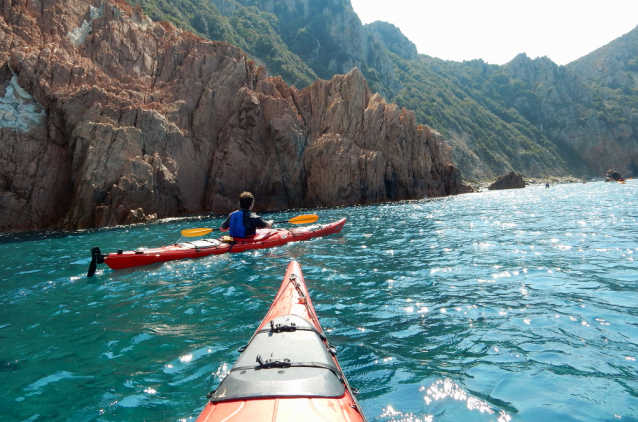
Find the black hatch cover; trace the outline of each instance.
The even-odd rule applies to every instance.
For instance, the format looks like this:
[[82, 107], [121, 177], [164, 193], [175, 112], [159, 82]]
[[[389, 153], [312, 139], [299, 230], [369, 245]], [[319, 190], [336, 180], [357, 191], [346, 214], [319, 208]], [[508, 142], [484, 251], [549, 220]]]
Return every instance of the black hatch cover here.
[[340, 380], [341, 375], [324, 343], [310, 322], [296, 315], [286, 315], [275, 318], [270, 326], [297, 327], [296, 331], [282, 330], [269, 331], [263, 330], [255, 335], [237, 361], [233, 369], [211, 396], [211, 402], [264, 398], [287, 397], [319, 397], [332, 398], [344, 396], [345, 390], [344, 383]]

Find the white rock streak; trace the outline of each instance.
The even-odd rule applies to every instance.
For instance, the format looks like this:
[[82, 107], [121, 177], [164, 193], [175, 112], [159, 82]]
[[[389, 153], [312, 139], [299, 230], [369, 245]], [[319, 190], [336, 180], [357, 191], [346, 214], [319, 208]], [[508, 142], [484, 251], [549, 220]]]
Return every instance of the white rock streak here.
[[27, 92], [19, 86], [16, 74], [14, 74], [6, 88], [4, 96], [0, 100], [0, 128], [8, 128], [22, 132], [25, 132], [44, 121], [46, 113], [39, 103]]
[[[67, 35], [76, 46], [80, 45], [85, 41], [87, 36], [92, 32], [92, 23], [94, 20], [103, 16], [104, 6], [103, 1], [100, 8], [90, 6], [90, 22], [84, 21], [81, 27], [76, 28], [67, 34]], [[131, 21], [135, 27], [144, 31], [152, 24], [152, 20], [146, 16], [139, 18], [133, 16]], [[118, 13], [119, 9], [113, 6], [116, 16], [120, 16]]]
[[75, 29], [67, 34], [67, 35], [76, 46], [81, 44], [85, 41], [87, 36], [91, 33], [92, 29], [92, 21], [103, 16], [104, 5], [103, 3], [99, 9], [90, 5], [90, 22], [84, 21], [81, 27]]

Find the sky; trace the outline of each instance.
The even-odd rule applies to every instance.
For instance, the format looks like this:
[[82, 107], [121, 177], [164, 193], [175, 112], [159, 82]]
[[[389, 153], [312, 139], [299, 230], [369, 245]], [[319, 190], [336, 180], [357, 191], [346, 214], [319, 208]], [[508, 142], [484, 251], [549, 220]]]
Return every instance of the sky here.
[[488, 63], [501, 65], [510, 61], [518, 54], [525, 53], [532, 59], [546, 56], [559, 65], [564, 65], [588, 54], [638, 27], [638, 0], [380, 0], [351, 0], [353, 8], [364, 25], [379, 20], [394, 24], [416, 45], [419, 53], [447, 60], [457, 61], [482, 59]]

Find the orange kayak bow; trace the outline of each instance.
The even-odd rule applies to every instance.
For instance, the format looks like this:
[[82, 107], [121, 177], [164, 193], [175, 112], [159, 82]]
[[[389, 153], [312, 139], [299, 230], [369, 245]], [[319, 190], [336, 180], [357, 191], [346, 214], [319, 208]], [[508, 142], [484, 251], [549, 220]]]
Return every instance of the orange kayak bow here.
[[289, 265], [283, 282], [266, 316], [228, 375], [214, 392], [208, 394], [210, 399], [196, 422], [291, 422], [340, 422], [358, 422], [366, 420], [336, 358], [336, 350], [328, 341], [320, 325], [306, 287], [300, 267], [296, 261], [292, 261]]

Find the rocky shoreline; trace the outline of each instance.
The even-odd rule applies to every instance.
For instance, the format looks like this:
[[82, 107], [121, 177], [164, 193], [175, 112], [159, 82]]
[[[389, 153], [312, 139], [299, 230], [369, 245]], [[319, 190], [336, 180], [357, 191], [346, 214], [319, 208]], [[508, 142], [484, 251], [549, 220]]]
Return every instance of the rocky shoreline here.
[[[571, 176], [550, 176], [542, 178], [537, 178], [523, 177], [526, 186], [542, 185], [543, 186], [547, 183], [551, 185], [564, 184], [589, 182], [598, 181], [603, 181], [604, 177], [593, 178], [595, 177], [589, 177], [579, 178]], [[474, 180], [465, 180], [477, 192], [483, 192], [488, 190], [488, 187], [496, 180], [482, 180], [478, 181]]]

